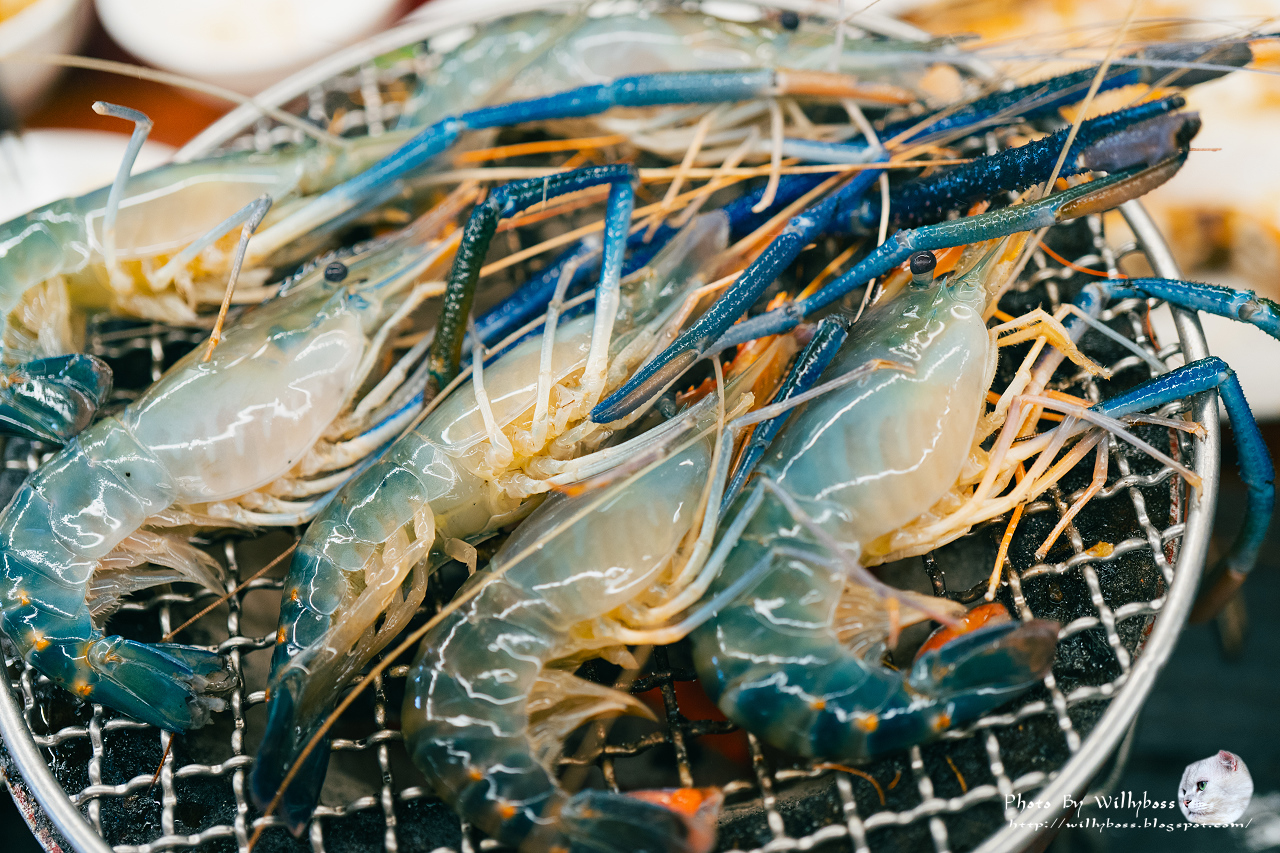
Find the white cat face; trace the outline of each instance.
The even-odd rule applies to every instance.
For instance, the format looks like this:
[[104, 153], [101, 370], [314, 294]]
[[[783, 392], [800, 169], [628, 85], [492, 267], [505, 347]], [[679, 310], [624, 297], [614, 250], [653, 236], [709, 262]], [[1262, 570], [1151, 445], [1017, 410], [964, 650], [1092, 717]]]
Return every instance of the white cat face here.
[[1243, 814], [1253, 794], [1253, 783], [1244, 762], [1236, 755], [1224, 750], [1215, 755], [1186, 766], [1179, 789], [1179, 805], [1185, 817], [1192, 823], [1219, 825], [1232, 823]]

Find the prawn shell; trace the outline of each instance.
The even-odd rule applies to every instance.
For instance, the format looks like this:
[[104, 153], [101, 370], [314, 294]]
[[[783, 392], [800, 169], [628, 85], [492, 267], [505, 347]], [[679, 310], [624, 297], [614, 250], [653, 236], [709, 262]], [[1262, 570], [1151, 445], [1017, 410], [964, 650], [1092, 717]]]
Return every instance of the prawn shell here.
[[358, 304], [349, 305], [343, 296], [331, 299], [322, 291], [300, 305], [295, 299], [266, 305], [251, 314], [216, 349], [211, 360], [203, 362], [204, 348], [194, 349], [128, 409], [121, 419], [138, 441], [173, 473], [178, 501], [203, 502], [232, 498], [270, 483], [298, 461], [299, 451], [309, 449], [346, 405], [351, 384], [367, 345]]
[[989, 337], [980, 312], [986, 295], [981, 287], [966, 286], [958, 283], [905, 294], [855, 327], [847, 344], [824, 375], [825, 382], [874, 359], [885, 359], [911, 366], [915, 371], [883, 370], [855, 384], [851, 393], [834, 393], [817, 399], [777, 437], [760, 468], [795, 496], [814, 502], [817, 515], [831, 514], [831, 531], [839, 539], [867, 544], [909, 522], [943, 496], [956, 481], [974, 437], [989, 378]]

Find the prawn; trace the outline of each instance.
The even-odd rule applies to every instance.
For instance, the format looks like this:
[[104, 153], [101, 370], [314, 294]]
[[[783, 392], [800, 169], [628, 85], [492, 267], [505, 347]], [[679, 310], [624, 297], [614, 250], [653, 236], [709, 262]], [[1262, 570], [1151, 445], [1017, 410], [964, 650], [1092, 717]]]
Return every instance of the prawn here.
[[[94, 106], [99, 113], [132, 121], [135, 129], [113, 184], [80, 196], [52, 202], [0, 225], [0, 311], [8, 318], [35, 287], [62, 285], [80, 306], [105, 306], [130, 314], [172, 323], [196, 323], [193, 305], [221, 301], [232, 253], [219, 250], [217, 242], [247, 219], [249, 206], [265, 194], [273, 205], [262, 226], [269, 230], [272, 218], [360, 172], [403, 141], [405, 133], [346, 140], [344, 147], [311, 143], [287, 145], [268, 152], [242, 151], [193, 161], [168, 163], [133, 176], [132, 165], [151, 127], [151, 120], [136, 110], [98, 101]], [[6, 325], [4, 345], [18, 352], [49, 355], [67, 351], [76, 342], [39, 314], [33, 322]], [[270, 270], [249, 265], [240, 273], [259, 301]], [[221, 279], [204, 291], [194, 285], [195, 278]]]
[[[396, 136], [351, 141], [344, 149], [299, 144], [264, 153], [244, 152], [184, 163], [170, 163], [130, 177], [131, 166], [150, 128], [150, 120], [136, 111], [98, 101], [95, 111], [135, 122], [135, 131], [114, 184], [80, 196], [54, 201], [0, 225], [0, 342], [4, 371], [0, 381], [0, 430], [61, 445], [87, 425], [112, 388], [109, 369], [98, 359], [82, 353], [72, 315], [103, 306], [130, 315], [183, 324], [201, 323], [196, 306], [221, 300], [232, 255], [219, 247], [219, 240], [253, 216], [263, 195], [287, 208], [291, 199], [319, 191], [362, 169], [395, 144]], [[270, 291], [263, 288], [268, 269], [247, 269], [240, 274], [251, 285], [240, 292], [241, 301], [259, 301]]]
[[[268, 729], [253, 772], [253, 795], [264, 806], [278, 794], [283, 780], [343, 686], [390, 639], [422, 600], [426, 575], [422, 560], [441, 554], [468, 555], [470, 543], [525, 515], [548, 490], [620, 461], [616, 452], [608, 450], [575, 459], [600, 447], [623, 423], [602, 427], [584, 420], [591, 405], [673, 335], [697, 305], [710, 270], [732, 234], [750, 233], [773, 213], [775, 204], [756, 214], [761, 192], [748, 194], [720, 211], [695, 218], [620, 285], [630, 215], [630, 168], [606, 165], [499, 188], [473, 216], [464, 229], [428, 365], [444, 388], [457, 367], [462, 343], [459, 320], [469, 315], [480, 262], [498, 219], [524, 205], [589, 185], [610, 184], [600, 285], [593, 311], [563, 320], [565, 290], [587, 258], [580, 254], [552, 268], [555, 287], [547, 317], [512, 335], [515, 344], [498, 344], [501, 354], [487, 366], [474, 348], [472, 382], [434, 400], [432, 411], [397, 440], [373, 465], [350, 482], [308, 529], [288, 572], [268, 690]], [[283, 795], [284, 816], [296, 830], [304, 827], [318, 798], [328, 752], [319, 748]], [[491, 331], [503, 327], [510, 314], [501, 305], [479, 323]], [[543, 334], [519, 338], [544, 322]]]
[[[592, 434], [580, 407], [623, 379], [632, 368], [609, 367], [607, 382], [596, 367], [556, 392], [563, 398], [552, 415], [545, 388], [557, 375], [572, 376], [581, 366], [550, 371], [551, 355], [544, 359], [537, 391], [527, 378], [512, 386], [506, 372], [553, 339], [558, 353], [564, 339], [550, 332], [539, 342], [527, 341], [483, 372], [490, 377], [470, 394], [451, 394], [425, 422], [401, 438], [383, 458], [351, 484], [309, 530], [289, 571], [268, 696], [268, 730], [254, 770], [254, 796], [262, 806], [281, 795], [285, 820], [299, 832], [316, 804], [327, 761], [327, 750], [314, 749], [282, 795], [279, 789], [293, 762], [315, 732], [338, 690], [397, 632], [422, 598], [426, 567], [419, 563], [435, 547], [448, 554], [451, 541], [473, 539], [516, 519], [532, 506], [526, 499], [544, 492], [552, 478], [562, 482], [572, 463], [563, 462], [591, 448], [583, 440]], [[447, 297], [444, 316], [466, 317], [478, 262], [493, 226], [468, 223], [458, 257], [473, 259], [457, 280], [468, 282], [456, 300]], [[440, 332], [433, 342], [433, 370], [441, 387], [457, 369], [462, 338]], [[1126, 172], [1092, 190], [1100, 193], [1135, 177]], [[469, 412], [467, 426], [454, 425], [456, 405]], [[507, 201], [472, 222], [491, 222]], [[646, 351], [658, 338], [646, 332]], [[547, 188], [540, 181], [536, 188], [540, 198]], [[488, 398], [504, 403], [489, 410]], [[454, 545], [453, 553], [466, 554], [466, 548]], [[585, 317], [576, 333], [586, 334]], [[531, 377], [530, 365], [520, 375]]]
[[[312, 580], [304, 576], [308, 586], [285, 585], [288, 601], [296, 603], [296, 609], [305, 616], [296, 624], [306, 626], [313, 636], [338, 636], [329, 632], [337, 630], [339, 621], [337, 614], [345, 619], [351, 613], [347, 608], [353, 604], [355, 597], [362, 594], [361, 584], [367, 579], [359, 576], [355, 583], [338, 575], [330, 566], [322, 565], [313, 572], [319, 580], [314, 585], [320, 587], [312, 596]], [[379, 594], [394, 601], [396, 608], [408, 607], [411, 593], [406, 589], [405, 576], [412, 568], [404, 557], [405, 554], [421, 556], [423, 547], [429, 548], [430, 544], [443, 538], [439, 536], [439, 530], [419, 525], [418, 519], [395, 518], [390, 521], [387, 529], [394, 526], [393, 536], [362, 544], [371, 546], [374, 551], [383, 547], [382, 556], [388, 555], [401, 566], [389, 576], [393, 579], [383, 587], [380, 576], [378, 582], [382, 589]], [[300, 666], [296, 679], [299, 686], [291, 689], [291, 695], [282, 701], [275, 689], [281, 684], [273, 680], [272, 690], [269, 701], [285, 709], [279, 712], [287, 721], [280, 727], [272, 731], [287, 733], [287, 738], [274, 738], [269, 735], [268, 740], [273, 750], [286, 740], [294, 741], [294, 745], [285, 748], [296, 750], [296, 745], [300, 744], [316, 727], [298, 724], [299, 714], [290, 706], [296, 704], [301, 690], [308, 689], [301, 686], [312, 673], [304, 666]], [[348, 630], [342, 625], [342, 638], [344, 642], [351, 640], [360, 629], [366, 631], [358, 643], [358, 654], [343, 664], [348, 673], [337, 682], [341, 684], [389, 639], [390, 630], [384, 639], [382, 630], [372, 631], [373, 621], [366, 622], [362, 620]], [[439, 131], [433, 131], [419, 139], [417, 152], [405, 152], [406, 157], [418, 158], [422, 151], [434, 152], [447, 145], [456, 128], [447, 127], [448, 121], [444, 121]], [[319, 781], [323, 775], [324, 749], [315, 751], [321, 755], [313, 758], [311, 763], [303, 767], [298, 780], [318, 791]], [[483, 450], [486, 460], [505, 458], [508, 452], [502, 445], [502, 440], [494, 438], [492, 425], [485, 424], [484, 428], [491, 444]], [[304, 810], [309, 813], [310, 809], [305, 804], [307, 800], [314, 804], [314, 797], [297, 799], [297, 809], [290, 809], [288, 793], [286, 793], [286, 809], [294, 813], [285, 816], [296, 828]], [[1114, 190], [1126, 181], [1133, 182], [1140, 173], [1135, 170], [1118, 176], [1093, 190]], [[520, 120], [526, 120], [531, 113], [539, 118], [554, 116], [549, 104], [544, 112], [541, 108], [545, 105], [539, 104], [537, 112], [531, 109], [525, 112], [511, 111], [508, 115]], [[487, 420], [484, 414], [483, 394], [477, 392], [474, 398], [477, 411], [475, 433], [479, 435], [480, 421]], [[440, 374], [442, 379], [447, 378], [452, 370], [456, 369], [458, 359], [454, 356], [451, 361], [446, 359]], [[340, 531], [336, 529], [330, 536], [330, 542], [348, 535], [348, 530]], [[604, 100], [606, 94], [611, 98], [621, 87], [615, 85], [599, 97]], [[376, 529], [371, 523], [369, 527], [376, 537], [384, 536], [386, 529]], [[1176, 170], [1176, 163], [1171, 166], [1165, 163], [1162, 174], [1167, 175]], [[344, 649], [351, 647], [349, 642], [343, 647], [334, 646], [339, 655], [349, 654]], [[277, 654], [288, 638], [288, 634], [281, 634]], [[404, 478], [403, 485], [410, 489], [416, 488], [411, 480]], [[1088, 193], [1073, 193], [1070, 200], [1075, 201]], [[1083, 205], [1079, 205], [1071, 211], [1074, 215], [1087, 208]], [[267, 758], [260, 756], [259, 769], [267, 765]], [[1060, 205], [1069, 199], [1053, 199], [1053, 204]], [[421, 581], [415, 577], [407, 586], [415, 586]], [[336, 589], [344, 597], [341, 602], [334, 593]], [[265, 799], [265, 790], [261, 795], [254, 791], [261, 801]], [[458, 123], [468, 127], [472, 126], [458, 118]], [[587, 96], [582, 93], [574, 93], [579, 99]], [[507, 437], [507, 444], [514, 444], [512, 437]], [[467, 306], [463, 305], [459, 310], [464, 314]], [[457, 549], [454, 553], [465, 553], [465, 549]], [[536, 412], [531, 418], [531, 422], [537, 421]], [[426, 546], [417, 545], [418, 541], [427, 542]], [[1053, 218], [1057, 218], [1060, 209], [1052, 214]], [[332, 655], [331, 651], [325, 650], [323, 655]], [[372, 642], [366, 644], [365, 639], [374, 638]], [[312, 643], [311, 648], [320, 648], [316, 643]], [[589, 97], [598, 97], [594, 90]], [[434, 137], [430, 133], [438, 133], [440, 138]], [[472, 376], [480, 376], [478, 369]], [[275, 711], [269, 711], [269, 716], [274, 716]], [[414, 167], [405, 165], [405, 171]], [[296, 627], [286, 626], [282, 619], [282, 627]], [[632, 81], [627, 81], [627, 85], [632, 85]], [[401, 169], [398, 164], [393, 169]], [[808, 241], [800, 241], [801, 246]], [[528, 413], [527, 407], [521, 411]], [[308, 608], [315, 613], [307, 613]], [[411, 547], [419, 550], [409, 551]], [[291, 581], [294, 576], [291, 569]]]
[[[171, 644], [152, 645], [102, 633], [101, 624], [124, 594], [165, 582], [187, 581], [221, 592], [221, 567], [190, 543], [181, 531], [193, 528], [302, 523], [356, 468], [349, 460], [384, 445], [418, 411], [413, 404], [363, 419], [366, 428], [350, 441], [336, 440], [329, 427], [357, 403], [357, 395], [378, 362], [393, 328], [415, 307], [442, 290], [437, 283], [414, 284], [445, 251], [445, 245], [426, 241], [453, 215], [453, 205], [445, 205], [395, 237], [357, 249], [343, 261], [305, 270], [278, 296], [247, 312], [215, 348], [194, 349], [120, 414], [102, 419], [82, 433], [29, 476], [0, 517], [0, 627], [29, 664], [66, 690], [166, 730], [181, 731], [202, 725], [223, 705], [217, 694], [231, 687], [221, 656], [207, 649]], [[335, 462], [307, 469], [320, 476], [304, 476], [298, 464], [323, 447]]]
[[728, 717], [776, 746], [803, 756], [855, 761], [924, 742], [985, 713], [1043, 678], [1052, 664], [1059, 626], [1042, 620], [989, 624], [925, 654], [908, 671], [891, 671], [877, 662], [877, 653], [905, 617], [901, 608], [886, 608], [884, 594], [854, 573], [866, 546], [933, 508], [960, 476], [970, 454], [995, 364], [992, 337], [983, 319], [990, 281], [1006, 268], [997, 249], [968, 273], [909, 289], [873, 309], [831, 361], [823, 378], [839, 377], [875, 358], [895, 359], [911, 366], [913, 371], [882, 371], [824, 394], [789, 419], [765, 454], [755, 483], [737, 498], [721, 534], [723, 568], [712, 589], [712, 595], [765, 565], [764, 578], [692, 633], [694, 660], [704, 686]]
[[[1179, 369], [1088, 409], [1036, 395], [1063, 355], [1074, 357], [1074, 343], [1104, 300], [1121, 295], [1155, 295], [1249, 320], [1276, 335], [1277, 306], [1219, 288], [1149, 279], [1099, 283], [1081, 297], [1093, 310], [1078, 308], [1071, 328], [1023, 319], [988, 330], [982, 318], [1008, 263], [996, 248], [971, 271], [931, 284], [931, 256], [912, 255], [915, 286], [876, 306], [824, 375], [836, 377], [871, 358], [891, 356], [913, 363], [914, 373], [879, 374], [824, 397], [786, 424], [768, 449], [759, 479], [740, 497], [723, 536], [722, 588], [767, 565], [764, 579], [691, 635], [699, 677], [727, 716], [776, 746], [801, 755], [840, 760], [860, 760], [934, 739], [950, 728], [974, 720], [1049, 673], [1058, 626], [1040, 620], [991, 622], [928, 649], [904, 672], [889, 671], [874, 659], [901, 624], [900, 611], [883, 617], [882, 594], [849, 576], [868, 565], [924, 552], [1040, 493], [1099, 441], [1085, 438], [1056, 466], [1049, 468], [1059, 450], [1088, 424], [1106, 429], [1145, 449], [1198, 486], [1195, 474], [1129, 434], [1117, 418], [1184, 397], [1190, 389], [1217, 388], [1245, 424], [1252, 421], [1228, 369], [1211, 359]], [[1043, 334], [1056, 347], [1005, 393], [995, 411], [985, 417], [982, 398], [990, 382], [995, 346]], [[1061, 426], [1014, 446], [1034, 406], [1058, 408], [1068, 416]], [[1226, 559], [1229, 569], [1251, 564], [1264, 523], [1256, 513]], [[1252, 496], [1270, 516], [1270, 463], [1245, 472]], [[1019, 462], [1039, 455], [1017, 488], [1001, 496]], [[1247, 457], [1257, 455], [1256, 428], [1243, 430]], [[1105, 178], [1081, 193], [1112, 194]], [[988, 453], [982, 444], [1003, 421], [1002, 433]]]
[[770, 393], [768, 377], [795, 354], [795, 341], [784, 335], [726, 387], [723, 398], [707, 397], [679, 418], [690, 422], [662, 455], [636, 472], [596, 487], [551, 496], [506, 541], [487, 567], [468, 582], [475, 593], [424, 636], [410, 669], [402, 718], [408, 752], [445, 802], [500, 843], [527, 851], [586, 849], [597, 851], [709, 851], [714, 840], [714, 822], [722, 797], [715, 788], [613, 793], [587, 789], [571, 795], [558, 782], [554, 766], [566, 736], [589, 719], [622, 713], [653, 715], [630, 694], [582, 680], [571, 672], [584, 659], [601, 656], [633, 668], [637, 665], [624, 646], [655, 637], [671, 642], [683, 629], [652, 630], [652, 625], [698, 601], [706, 581], [698, 572], [710, 547], [723, 480], [720, 461], [731, 455], [723, 420]]
[[[309, 527], [289, 567], [269, 685], [267, 731], [253, 773], [253, 795], [264, 805], [276, 794], [287, 771], [334, 702], [337, 692], [404, 624], [425, 595], [426, 559], [433, 553], [466, 553], [465, 545], [523, 517], [552, 486], [572, 482], [596, 466], [574, 458], [596, 448], [614, 432], [583, 420], [604, 389], [626, 375], [678, 320], [683, 303], [705, 282], [705, 267], [726, 244], [728, 228], [724, 213], [697, 217], [615, 296], [609, 296], [608, 275], [593, 311], [559, 323], [555, 309], [545, 332], [525, 338], [481, 370], [478, 351], [471, 381], [439, 399], [428, 416], [394, 442], [376, 463], [351, 481]], [[284, 816], [296, 830], [306, 825], [319, 794], [329, 751], [313, 750], [307, 767], [285, 793]], [[615, 457], [611, 451], [594, 454], [602, 465]], [[606, 257], [605, 270], [617, 277], [619, 267]]]

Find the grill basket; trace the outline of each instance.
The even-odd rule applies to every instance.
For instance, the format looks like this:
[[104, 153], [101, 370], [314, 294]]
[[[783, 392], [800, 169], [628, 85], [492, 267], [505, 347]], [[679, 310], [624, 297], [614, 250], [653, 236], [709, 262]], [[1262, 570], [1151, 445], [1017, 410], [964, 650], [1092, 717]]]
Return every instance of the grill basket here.
[[[623, 721], [567, 749], [562, 763], [580, 767], [590, 782], [628, 789], [677, 784], [720, 784], [728, 797], [719, 830], [722, 850], [989, 851], [1021, 850], [1062, 813], [1065, 796], [1079, 801], [1128, 730], [1184, 624], [1204, 563], [1217, 489], [1219, 430], [1215, 398], [1205, 394], [1190, 401], [1190, 415], [1208, 431], [1204, 440], [1147, 427], [1144, 437], [1167, 445], [1203, 478], [1204, 492], [1194, 497], [1172, 471], [1113, 441], [1109, 482], [1055, 548], [1058, 563], [1036, 563], [1033, 550], [1089, 479], [1091, 456], [1056, 489], [1028, 507], [1012, 547], [1003, 599], [1023, 616], [1055, 619], [1063, 625], [1053, 674], [1041, 686], [964, 730], [949, 732], [941, 742], [859, 766], [860, 773], [806, 764], [766, 748], [716, 715], [698, 688], [683, 645], [657, 649], [631, 689], [660, 701], [662, 725]], [[45, 849], [132, 853], [188, 849], [243, 852], [261, 816], [246, 797], [246, 781], [265, 720], [263, 691], [283, 573], [240, 582], [287, 546], [293, 533], [276, 531], [256, 538], [221, 538], [216, 547], [227, 563], [230, 600], [180, 637], [226, 652], [243, 682], [212, 726], [173, 737], [94, 705], [80, 705], [5, 649], [8, 681], [0, 680], [0, 728], [4, 776]], [[397, 723], [406, 666], [391, 669], [340, 723], [323, 800], [303, 841], [294, 840], [273, 817], [258, 850], [474, 851], [494, 847], [435, 798], [406, 755]], [[339, 54], [260, 97], [325, 126], [341, 110], [344, 132], [382, 133], [404, 109], [399, 93], [432, 68], [431, 38], [460, 26], [548, 5], [544, 2], [488, 4], [434, 0], [427, 16]], [[97, 318], [91, 325], [88, 348], [116, 369], [118, 403], [125, 403], [205, 333]], [[1121, 209], [1134, 239], [1110, 245], [1098, 216], [1054, 228], [1045, 242], [1074, 265], [1115, 272], [1128, 255], [1143, 255], [1158, 276], [1179, 277], [1168, 249], [1139, 204]], [[111, 630], [152, 642], [207, 604], [213, 595], [161, 588], [123, 604]], [[1006, 520], [1000, 519], [929, 555], [934, 582], [965, 590], [989, 570]], [[1180, 343], [1159, 347], [1150, 336], [1144, 301], [1114, 304], [1102, 319], [1170, 366], [1208, 354], [1195, 316], [1175, 310]], [[1087, 278], [1040, 250], [1000, 307], [1015, 315], [1038, 305], [1052, 309], [1072, 297]], [[270, 147], [298, 133], [242, 107], [220, 120], [178, 154], [184, 159], [231, 147]], [[1106, 386], [1060, 371], [1054, 386], [1096, 400], [1149, 377], [1143, 360], [1092, 332], [1081, 347], [1115, 374]], [[12, 439], [1, 445], [0, 500], [6, 500], [50, 448]], [[899, 22], [862, 15], [854, 34], [921, 37]], [[767, 13], [785, 8], [828, 23], [840, 17], [818, 4], [779, 2], [745, 7]], [[445, 570], [433, 582], [420, 620], [447, 601], [459, 578]], [[922, 560], [891, 568], [898, 584], [931, 589]], [[1052, 804], [1022, 817], [1006, 800], [1018, 795]], [[1009, 376], [1021, 351], [1003, 355], [997, 382]], [[726, 3], [708, 0], [703, 12], [722, 12]]]

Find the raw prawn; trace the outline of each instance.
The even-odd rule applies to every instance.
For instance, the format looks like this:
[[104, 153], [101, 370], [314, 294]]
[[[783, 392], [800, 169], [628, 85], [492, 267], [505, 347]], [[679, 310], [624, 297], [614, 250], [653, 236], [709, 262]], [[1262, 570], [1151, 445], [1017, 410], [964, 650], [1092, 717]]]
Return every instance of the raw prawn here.
[[[137, 127], [115, 184], [81, 196], [52, 202], [0, 225], [0, 342], [5, 370], [0, 380], [0, 423], [6, 431], [61, 444], [86, 426], [111, 390], [110, 372], [103, 362], [77, 351], [81, 342], [72, 322], [73, 314], [100, 307], [174, 323], [200, 323], [196, 305], [221, 301], [231, 258], [216, 242], [252, 216], [262, 195], [287, 208], [289, 200], [324, 189], [359, 171], [395, 144], [396, 136], [352, 142], [347, 150], [300, 144], [267, 153], [242, 153], [185, 163], [170, 163], [131, 177], [130, 167], [151, 122], [134, 110], [98, 103], [98, 111], [132, 120]], [[244, 270], [248, 299], [260, 301], [268, 269]]]
[[[631, 695], [577, 678], [571, 670], [587, 658], [602, 656], [635, 668], [625, 645], [654, 639], [670, 643], [683, 629], [651, 629], [698, 600], [707, 579], [699, 575], [715, 529], [719, 458], [727, 457], [733, 448], [722, 440], [723, 417], [709, 396], [687, 414], [689, 435], [636, 474], [572, 495], [557, 494], [541, 504], [504, 544], [485, 570], [472, 577], [473, 596], [425, 635], [409, 675], [402, 718], [409, 753], [442, 798], [497, 841], [527, 851], [580, 850], [703, 853], [711, 848], [720, 795], [715, 789], [615, 793], [591, 790], [570, 794], [558, 782], [554, 765], [567, 735], [588, 719], [621, 713], [652, 714]], [[724, 406], [744, 410], [767, 376], [795, 352], [795, 343], [784, 337], [726, 389]]]
[[[460, 320], [467, 316], [483, 251], [499, 218], [520, 206], [587, 185], [612, 183], [602, 269], [594, 312], [560, 322], [564, 289], [584, 259], [580, 256], [558, 268], [556, 294], [545, 332], [520, 341], [473, 375], [471, 384], [450, 392], [425, 419], [402, 436], [376, 463], [346, 486], [306, 533], [287, 576], [268, 696], [268, 729], [253, 775], [253, 795], [264, 805], [275, 797], [292, 763], [321, 723], [341, 687], [390, 640], [422, 599], [427, 572], [421, 561], [432, 553], [468, 554], [467, 543], [523, 516], [549, 489], [621, 460], [607, 450], [575, 462], [575, 458], [600, 446], [621, 424], [603, 428], [583, 420], [591, 405], [677, 330], [694, 306], [699, 288], [730, 234], [749, 233], [772, 214], [773, 206], [753, 214], [760, 193], [748, 194], [722, 211], [695, 218], [618, 291], [629, 218], [630, 169], [611, 166], [583, 169], [545, 181], [520, 182], [497, 190], [465, 227], [429, 362], [442, 385], [457, 370], [462, 341]], [[317, 749], [282, 799], [285, 818], [297, 829], [304, 827], [317, 800], [325, 772], [328, 750]]]
[[758, 478], [729, 510], [721, 536], [727, 554], [712, 593], [767, 565], [764, 579], [692, 633], [695, 662], [704, 685], [728, 717], [771, 743], [799, 755], [849, 760], [862, 759], [933, 739], [947, 729], [974, 719], [1040, 680], [1052, 665], [1058, 626], [1040, 620], [983, 627], [925, 655], [908, 670], [895, 673], [874, 659], [899, 620], [911, 622], [922, 615], [899, 610], [895, 618], [885, 606], [882, 592], [850, 572], [866, 546], [931, 509], [953, 485], [968, 460], [994, 366], [994, 347], [982, 316], [989, 294], [986, 282], [1002, 269], [996, 252], [967, 275], [907, 291], [880, 306], [858, 325], [823, 377], [838, 377], [876, 358], [909, 364], [914, 371], [882, 371], [819, 397], [789, 419], [764, 456]]
[[[424, 242], [448, 217], [440, 213], [389, 240], [358, 250], [343, 262], [302, 273], [285, 293], [246, 313], [210, 354], [204, 346], [187, 355], [123, 412], [92, 425], [29, 477], [0, 517], [0, 626], [28, 663], [71, 692], [170, 731], [202, 726], [222, 704], [216, 694], [229, 686], [220, 655], [205, 649], [164, 644], [150, 645], [103, 633], [99, 625], [124, 594], [164, 582], [188, 580], [221, 592], [220, 566], [188, 542], [182, 529], [261, 524], [296, 524], [306, 520], [333, 489], [353, 473], [352, 462], [389, 440], [418, 409], [412, 408], [361, 420], [366, 427], [351, 441], [331, 440], [329, 426], [351, 407], [384, 348], [388, 333], [412, 308], [440, 290], [438, 284], [412, 285], [443, 250]], [[296, 466], [323, 449], [332, 463], [308, 467], [317, 477], [303, 476]]]
[[[254, 796], [264, 804], [273, 798], [294, 759], [330, 710], [338, 691], [403, 625], [423, 598], [429, 553], [466, 553], [462, 544], [521, 518], [555, 482], [571, 482], [579, 476], [573, 458], [599, 446], [613, 431], [581, 421], [605, 387], [627, 373], [657, 341], [686, 296], [705, 281], [701, 271], [725, 244], [727, 228], [723, 213], [697, 218], [617, 297], [597, 297], [597, 311], [569, 319], [519, 343], [447, 396], [422, 422], [400, 437], [378, 461], [346, 486], [307, 531], [288, 572], [269, 689], [268, 728], [253, 775]], [[293, 827], [304, 827], [317, 800], [329, 751], [318, 748], [283, 800], [284, 815]], [[604, 266], [616, 276], [619, 269], [607, 258]]]

